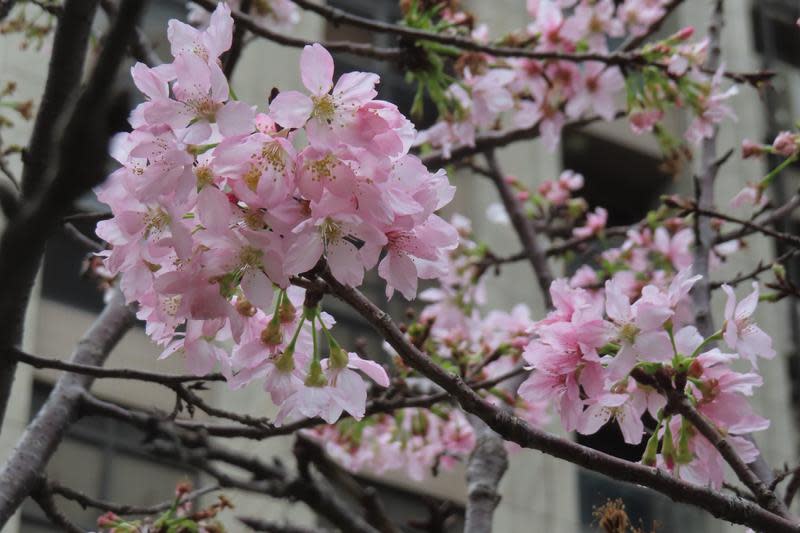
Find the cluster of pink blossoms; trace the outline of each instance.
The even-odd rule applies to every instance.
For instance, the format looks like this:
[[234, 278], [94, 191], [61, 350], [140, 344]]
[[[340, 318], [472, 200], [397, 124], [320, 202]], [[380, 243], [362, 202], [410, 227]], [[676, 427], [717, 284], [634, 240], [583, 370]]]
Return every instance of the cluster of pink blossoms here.
[[[624, 286], [612, 279], [606, 282], [604, 291], [593, 292], [571, 286], [564, 280], [557, 280], [550, 289], [555, 309], [534, 327], [536, 337], [525, 350], [524, 356], [534, 371], [520, 388], [519, 395], [531, 401], [553, 400], [565, 430], [591, 435], [612, 419], [617, 422], [627, 443], [639, 445], [645, 434], [643, 417], [647, 412], [656, 422], [643, 462], [656, 464], [687, 480], [720, 488], [726, 463], [713, 446], [678, 415], [664, 415], [665, 399], [661, 393], [630, 376], [634, 368], [648, 373], [665, 372], [671, 375], [683, 373], [687, 376], [685, 393], [691, 403], [726, 435], [744, 460], [751, 463], [758, 451], [743, 435], [768, 428], [769, 421], [753, 413], [746, 399], [763, 380], [756, 372], [741, 373], [732, 369], [732, 363], [739, 359], [749, 360], [755, 370], [757, 357], [771, 358], [775, 355], [770, 337], [753, 322], [759, 291], [755, 282], [753, 292], [738, 303], [732, 287], [722, 286], [728, 296], [722, 330], [705, 339], [690, 322], [688, 294], [699, 276], [692, 277], [689, 266], [679, 272], [665, 288], [647, 284], [632, 302]], [[709, 346], [722, 339], [732, 354]]]
[[[713, 126], [728, 117], [735, 118], [726, 102], [736, 91], [735, 87], [725, 90], [721, 87], [722, 69], [711, 77], [703, 71], [708, 41], [686, 43], [693, 33], [692, 28], [685, 28], [671, 37], [643, 49], [640, 55], [652, 62], [644, 76], [632, 71], [627, 81], [618, 67], [595, 61], [580, 63], [555, 59], [501, 58], [473, 53], [460, 69], [460, 79], [449, 87], [446, 97], [451, 110], [432, 127], [420, 133], [415, 143], [438, 147], [448, 157], [453, 147], [474, 145], [477, 133], [498, 128], [501, 123], [516, 128], [530, 128], [537, 124], [545, 145], [552, 151], [558, 145], [563, 126], [569, 121], [594, 116], [610, 122], [626, 107], [631, 127], [636, 132], [652, 131], [662, 121], [669, 106], [688, 108], [694, 117], [684, 136], [691, 142], [697, 143], [711, 135]], [[574, 53], [580, 51], [608, 53], [610, 39], [641, 35], [665, 14], [667, 0], [629, 0], [619, 3], [609, 0], [529, 0], [527, 4], [531, 22], [523, 31], [505, 37], [504, 41], [532, 43], [527, 49], [545, 53]], [[474, 40], [487, 42], [486, 28], [481, 25], [469, 34]], [[675, 76], [682, 76], [686, 81], [680, 84], [674, 81]], [[451, 15], [454, 25], [461, 19]], [[672, 140], [663, 140], [665, 145], [672, 145]], [[667, 135], [659, 130], [659, 137]]]
[[[389, 382], [381, 366], [344, 351], [330, 334], [331, 319], [320, 312], [317, 302], [305, 303], [303, 293], [289, 287], [291, 277], [312, 269], [324, 258], [334, 277], [345, 285], [360, 286], [365, 272], [377, 265], [389, 296], [396, 288], [408, 299], [415, 297], [418, 278], [432, 278], [447, 271], [447, 251], [458, 246], [457, 230], [433, 213], [451, 200], [454, 192], [443, 170], [432, 175], [415, 156], [407, 154], [415, 134], [414, 126], [390, 103], [374, 99], [378, 76], [361, 72], [345, 73], [333, 86], [333, 59], [321, 45], [306, 46], [300, 58], [301, 78], [309, 93], [281, 92], [271, 103], [268, 114], [256, 113], [256, 107], [233, 98], [218, 59], [231, 46], [233, 25], [229, 6], [220, 3], [203, 31], [172, 19], [168, 32], [174, 62], [151, 68], [139, 63], [132, 68], [133, 81], [146, 98], [129, 117], [134, 131], [116, 138], [111, 152], [122, 165], [97, 192], [98, 198], [110, 206], [114, 217], [98, 224], [97, 234], [113, 246], [104, 253], [107, 270], [121, 277], [120, 286], [129, 302], [138, 302], [138, 317], [146, 322], [147, 333], [165, 348], [164, 357], [181, 352], [190, 371], [203, 375], [219, 364], [234, 388], [259, 378], [280, 408], [276, 423], [302, 416], [320, 416], [332, 423], [345, 411], [357, 418], [363, 416], [367, 386], [357, 369], [383, 387]], [[329, 356], [321, 361], [322, 342], [327, 343]], [[232, 340], [232, 353], [220, 346]]]
[[[470, 222], [457, 214], [451, 222], [460, 230], [461, 244], [450, 255], [450, 265], [445, 276], [439, 279], [439, 286], [427, 289], [419, 296], [430, 303], [421, 311], [418, 323], [408, 330], [412, 339], [425, 334], [424, 349], [443, 367], [465, 371], [465, 377], [475, 383], [506, 375], [522, 362], [521, 353], [531, 340], [534, 323], [527, 305], [517, 305], [509, 312], [493, 310], [483, 316], [479, 308], [485, 303], [483, 281], [485, 271], [475, 271], [482, 252], [471, 238]], [[474, 433], [463, 412], [457, 406], [444, 402], [428, 408], [405, 408], [396, 410], [392, 415], [378, 414], [359, 421], [344, 420], [333, 426], [318, 427], [308, 431], [308, 435], [319, 440], [331, 456], [353, 471], [368, 471], [381, 473], [388, 470], [403, 470], [410, 478], [419, 480], [440, 469], [446, 470], [467, 459], [475, 444]], [[485, 390], [487, 401], [513, 409], [515, 414], [539, 427], [548, 421], [547, 401], [527, 401], [495, 387]], [[428, 381], [410, 374], [404, 377], [408, 387], [422, 394], [436, 393], [440, 390]], [[395, 354], [387, 344], [386, 349]]]

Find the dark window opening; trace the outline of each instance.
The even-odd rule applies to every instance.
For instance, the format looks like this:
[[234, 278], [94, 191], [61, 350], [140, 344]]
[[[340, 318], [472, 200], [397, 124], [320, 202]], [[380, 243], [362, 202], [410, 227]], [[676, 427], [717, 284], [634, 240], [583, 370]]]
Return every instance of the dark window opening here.
[[774, 54], [775, 58], [795, 67], [800, 67], [800, 34], [796, 26], [796, 21], [800, 15], [800, 5], [796, 1], [776, 0], [760, 0], [753, 3], [752, 14], [753, 33], [756, 49], [761, 54], [767, 53]]
[[563, 139], [562, 158], [564, 168], [576, 171], [584, 176], [585, 180], [584, 188], [577, 193], [587, 199], [591, 208], [598, 206], [606, 208], [609, 214], [608, 226], [612, 226], [635, 223], [642, 219], [650, 209], [657, 207], [660, 195], [667, 191], [672, 182], [672, 177], [660, 169], [661, 160], [599, 137], [580, 131], [565, 132]]

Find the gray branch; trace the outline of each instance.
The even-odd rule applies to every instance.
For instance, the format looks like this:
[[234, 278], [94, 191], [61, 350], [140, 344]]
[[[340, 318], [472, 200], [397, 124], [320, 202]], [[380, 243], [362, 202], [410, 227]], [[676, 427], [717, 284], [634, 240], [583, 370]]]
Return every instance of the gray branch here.
[[[47, 463], [59, 445], [71, 423], [75, 420], [85, 391], [92, 385], [94, 377], [83, 374], [66, 373], [59, 380], [46, 402], [29, 425], [0, 473], [0, 527], [2, 527], [19, 507], [23, 500], [40, 486], [40, 477]], [[121, 293], [115, 291], [105, 309], [79, 342], [71, 359], [76, 364], [101, 366], [111, 351], [134, 322], [134, 314], [125, 304]]]

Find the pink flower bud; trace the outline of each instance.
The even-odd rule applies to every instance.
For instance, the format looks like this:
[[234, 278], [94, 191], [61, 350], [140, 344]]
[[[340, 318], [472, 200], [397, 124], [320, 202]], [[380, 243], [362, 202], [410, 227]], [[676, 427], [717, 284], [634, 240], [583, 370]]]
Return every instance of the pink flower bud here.
[[777, 153], [786, 157], [790, 157], [798, 152], [798, 136], [788, 131], [783, 131], [778, 134], [775, 139], [772, 146]]
[[688, 26], [683, 28], [676, 33], [676, 38], [680, 40], [686, 40], [692, 37], [694, 33], [694, 27]]
[[748, 158], [757, 157], [764, 153], [764, 146], [748, 139], [742, 141], [741, 149], [742, 151], [742, 157], [746, 159]]
[[97, 520], [98, 527], [106, 527], [115, 526], [119, 520], [119, 516], [112, 512], [107, 512], [99, 517]]
[[518, 199], [519, 200], [524, 202], [530, 198], [530, 194], [529, 191], [525, 190], [519, 190], [516, 195]]

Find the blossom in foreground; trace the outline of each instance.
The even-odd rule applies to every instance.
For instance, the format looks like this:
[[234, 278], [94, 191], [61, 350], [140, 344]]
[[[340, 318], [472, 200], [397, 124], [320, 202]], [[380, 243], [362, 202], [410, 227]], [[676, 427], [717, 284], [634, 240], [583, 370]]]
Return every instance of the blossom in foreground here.
[[416, 296], [418, 279], [444, 275], [447, 254], [458, 242], [457, 230], [435, 214], [454, 197], [445, 172], [430, 173], [409, 150], [414, 134], [413, 125], [391, 103], [375, 100], [377, 75], [363, 72], [346, 73], [333, 84], [333, 58], [319, 43], [304, 48], [299, 73], [311, 96], [291, 91], [278, 93], [266, 115], [249, 104], [233, 99], [219, 59], [231, 47], [234, 24], [228, 4], [220, 4], [202, 29], [171, 20], [168, 33], [173, 61], [153, 68], [138, 63], [131, 70], [135, 84], [147, 98], [129, 117], [134, 131], [116, 137], [112, 153], [122, 166], [96, 192], [110, 207], [114, 217], [98, 224], [97, 234], [113, 246], [102, 254], [109, 273], [122, 279], [120, 285], [128, 302], [138, 302], [138, 317], [146, 322], [146, 332], [164, 348], [162, 357], [183, 357], [190, 371], [201, 376], [219, 366], [232, 389], [259, 380], [280, 409], [276, 424], [300, 416], [320, 416], [333, 423], [345, 412], [358, 419], [364, 416], [369, 381], [385, 387], [389, 380], [383, 367], [352, 354], [344, 362], [323, 356], [321, 342], [334, 346], [333, 321], [317, 307], [304, 301], [304, 291], [290, 286], [291, 276], [302, 274], [324, 260], [337, 280], [351, 287], [361, 285], [365, 271], [375, 268], [384, 254], [379, 271], [390, 293], [397, 288], [409, 300]]

